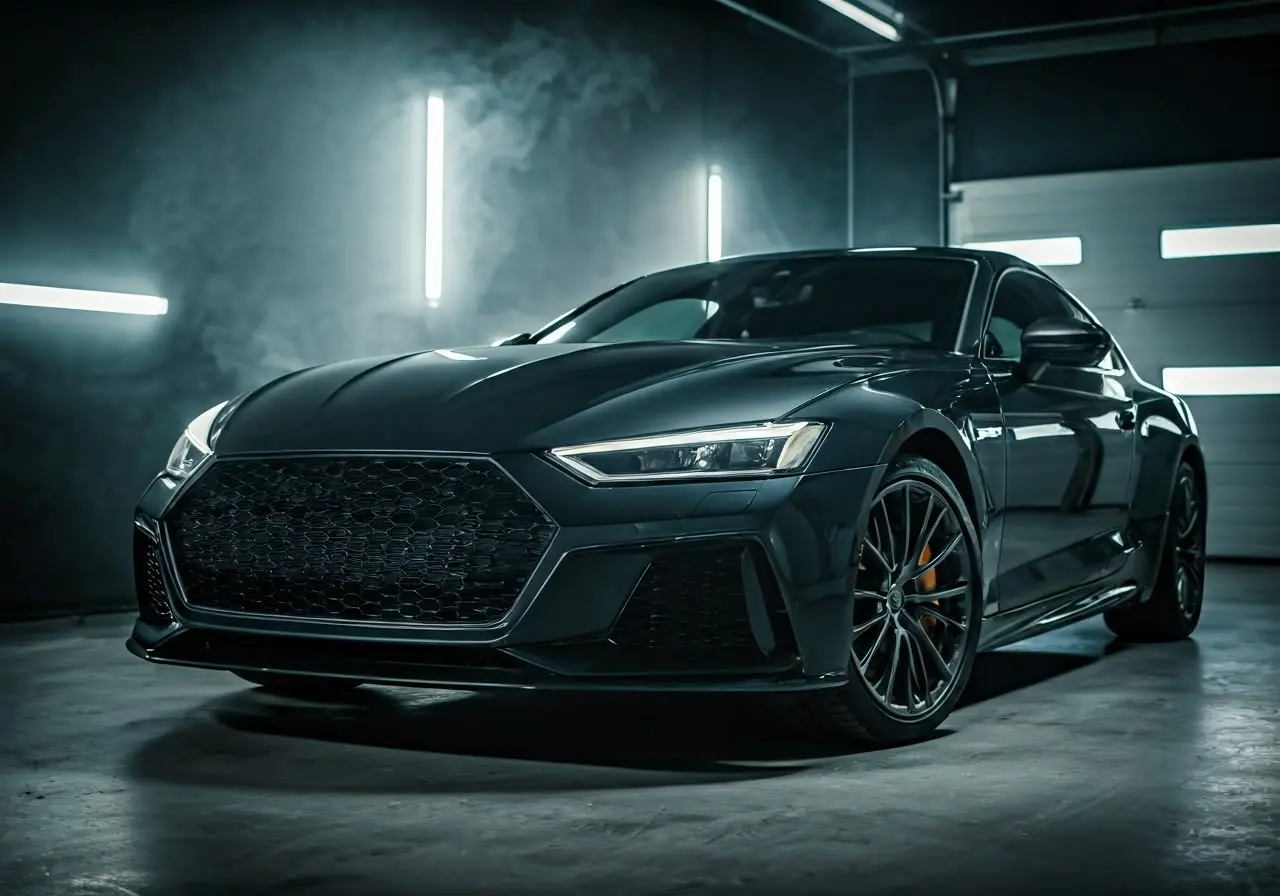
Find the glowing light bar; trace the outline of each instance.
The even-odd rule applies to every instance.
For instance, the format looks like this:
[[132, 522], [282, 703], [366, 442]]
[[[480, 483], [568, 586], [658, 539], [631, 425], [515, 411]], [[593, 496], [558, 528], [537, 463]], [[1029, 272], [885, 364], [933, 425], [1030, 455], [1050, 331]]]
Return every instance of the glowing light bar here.
[[719, 168], [713, 167], [707, 181], [707, 257], [709, 261], [719, 261], [723, 256], [723, 181]]
[[846, 0], [819, 0], [826, 6], [850, 19], [865, 28], [880, 36], [892, 41], [901, 41], [901, 35], [898, 29], [893, 24]]
[[1232, 396], [1255, 395], [1280, 395], [1280, 366], [1164, 368], [1162, 372], [1163, 385], [1166, 390], [1182, 396]]
[[429, 304], [436, 305], [442, 297], [443, 247], [444, 138], [444, 100], [438, 96], [430, 96], [427, 101], [426, 171], [425, 294]]
[[965, 243], [960, 248], [1002, 252], [1039, 266], [1058, 266], [1077, 265], [1082, 263], [1082, 241], [1079, 236], [986, 242]]
[[1280, 224], [1237, 226], [1166, 230], [1161, 232], [1161, 254], [1164, 259], [1273, 253], [1280, 252]]
[[0, 304], [7, 304], [60, 309], [157, 316], [167, 314], [168, 302], [165, 298], [152, 296], [52, 287], [0, 283]]

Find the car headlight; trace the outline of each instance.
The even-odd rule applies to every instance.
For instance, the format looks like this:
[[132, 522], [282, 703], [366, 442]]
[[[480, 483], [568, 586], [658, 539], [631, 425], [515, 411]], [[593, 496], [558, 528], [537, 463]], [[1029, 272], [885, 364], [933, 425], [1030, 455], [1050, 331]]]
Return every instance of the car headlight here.
[[758, 477], [797, 472], [805, 466], [826, 429], [826, 424], [802, 421], [758, 424], [642, 437], [552, 449], [550, 455], [557, 462], [595, 483], [636, 482], [659, 480], [728, 477]]
[[176, 479], [184, 479], [191, 475], [213, 452], [213, 444], [235, 401], [224, 401], [201, 414], [188, 425], [172, 449], [165, 467], [165, 473]]

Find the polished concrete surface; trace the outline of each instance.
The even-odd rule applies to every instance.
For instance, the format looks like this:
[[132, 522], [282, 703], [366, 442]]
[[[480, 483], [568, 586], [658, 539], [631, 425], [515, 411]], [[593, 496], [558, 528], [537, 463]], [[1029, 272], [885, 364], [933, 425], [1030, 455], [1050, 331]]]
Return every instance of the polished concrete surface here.
[[269, 698], [224, 673], [153, 667], [124, 653], [124, 617], [17, 625], [0, 629], [0, 798], [0, 894], [398, 894], [657, 893], [877, 894], [886, 892], [1280, 894], [1280, 567], [1211, 567], [1206, 615], [1194, 641], [1168, 645], [1117, 647], [1097, 620], [980, 658], [966, 702], [935, 739], [911, 747], [859, 752], [808, 742], [772, 715], [736, 701], [507, 699], [373, 688], [349, 705], [327, 707]]

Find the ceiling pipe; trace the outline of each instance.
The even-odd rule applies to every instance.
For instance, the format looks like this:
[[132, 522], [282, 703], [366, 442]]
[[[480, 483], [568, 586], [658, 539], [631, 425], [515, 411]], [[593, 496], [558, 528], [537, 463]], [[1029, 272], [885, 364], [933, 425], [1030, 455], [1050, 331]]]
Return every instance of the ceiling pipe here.
[[944, 247], [950, 244], [950, 210], [952, 201], [956, 198], [952, 189], [955, 173], [957, 106], [961, 67], [955, 60], [943, 52], [927, 60], [926, 64], [934, 94], [937, 135], [938, 244]]

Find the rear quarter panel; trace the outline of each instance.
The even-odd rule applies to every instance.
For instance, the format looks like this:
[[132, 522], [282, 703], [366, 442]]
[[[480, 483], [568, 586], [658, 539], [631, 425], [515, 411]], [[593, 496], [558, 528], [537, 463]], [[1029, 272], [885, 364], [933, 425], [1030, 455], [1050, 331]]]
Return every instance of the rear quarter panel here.
[[1134, 396], [1138, 406], [1138, 420], [1132, 516], [1137, 521], [1148, 520], [1162, 516], [1167, 512], [1178, 462], [1190, 447], [1199, 448], [1199, 438], [1191, 414], [1184, 401], [1141, 381]]

